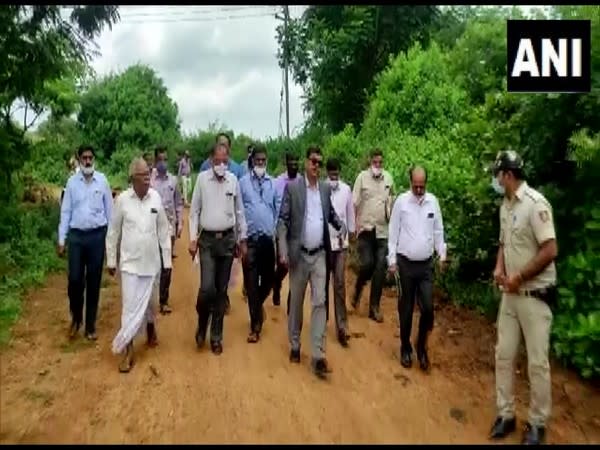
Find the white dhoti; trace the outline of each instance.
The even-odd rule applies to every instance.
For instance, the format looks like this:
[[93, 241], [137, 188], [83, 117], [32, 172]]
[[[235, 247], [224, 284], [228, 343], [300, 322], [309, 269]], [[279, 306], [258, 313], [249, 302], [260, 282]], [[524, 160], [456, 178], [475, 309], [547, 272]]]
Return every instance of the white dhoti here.
[[120, 354], [142, 329], [144, 324], [154, 322], [154, 314], [153, 307], [158, 295], [158, 274], [154, 276], [145, 276], [133, 274], [125, 272], [121, 272], [122, 308], [121, 323], [121, 327], [112, 343], [112, 349], [113, 353]]

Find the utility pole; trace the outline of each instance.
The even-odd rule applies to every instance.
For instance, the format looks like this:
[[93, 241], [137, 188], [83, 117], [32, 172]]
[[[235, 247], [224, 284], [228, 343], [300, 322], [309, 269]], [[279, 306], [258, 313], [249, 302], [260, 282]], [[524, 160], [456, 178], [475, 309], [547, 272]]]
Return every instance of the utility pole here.
[[286, 118], [286, 130], [287, 138], [290, 139], [290, 132], [289, 109], [289, 41], [289, 8], [288, 4], [283, 6], [284, 18], [284, 86], [285, 96]]

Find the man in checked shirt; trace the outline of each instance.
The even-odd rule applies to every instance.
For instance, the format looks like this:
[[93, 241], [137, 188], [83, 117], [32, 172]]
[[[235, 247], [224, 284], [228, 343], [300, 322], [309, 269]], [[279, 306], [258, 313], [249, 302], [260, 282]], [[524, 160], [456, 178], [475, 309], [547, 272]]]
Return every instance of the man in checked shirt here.
[[[170, 225], [171, 244], [172, 250], [174, 247], [175, 239], [180, 238], [183, 227], [183, 200], [177, 186], [178, 182], [176, 177], [168, 172], [167, 157], [167, 149], [162, 146], [158, 146], [155, 150], [155, 165], [156, 171], [155, 176], [151, 178], [151, 187], [159, 193]], [[160, 278], [159, 296], [160, 310], [161, 314], [170, 314], [172, 310], [168, 303], [169, 291], [171, 280], [172, 268], [165, 268], [162, 266]]]

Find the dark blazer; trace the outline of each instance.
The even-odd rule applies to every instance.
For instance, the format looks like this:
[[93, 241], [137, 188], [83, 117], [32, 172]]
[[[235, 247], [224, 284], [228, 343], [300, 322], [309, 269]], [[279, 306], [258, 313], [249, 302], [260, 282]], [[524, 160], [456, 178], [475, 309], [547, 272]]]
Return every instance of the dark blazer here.
[[[298, 176], [296, 180], [289, 182], [285, 188], [279, 213], [279, 217], [277, 225], [278, 254], [285, 258], [290, 266], [294, 266], [299, 261], [302, 244], [302, 235], [305, 215], [307, 194], [306, 179], [302, 176]], [[337, 215], [331, 202], [331, 193], [330, 186], [323, 181], [319, 181], [319, 187], [324, 220], [324, 246], [328, 256], [331, 250], [328, 222], [337, 230], [341, 230], [345, 235], [346, 231], [345, 226]]]

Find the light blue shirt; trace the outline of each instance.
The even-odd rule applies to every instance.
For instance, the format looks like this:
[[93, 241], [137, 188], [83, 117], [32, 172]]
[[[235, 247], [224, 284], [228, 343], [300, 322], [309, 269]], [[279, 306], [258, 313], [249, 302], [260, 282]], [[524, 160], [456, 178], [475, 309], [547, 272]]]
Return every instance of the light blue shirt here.
[[240, 187], [247, 226], [247, 233], [248, 237], [255, 236], [262, 234], [272, 237], [274, 236], [277, 217], [281, 201], [281, 198], [276, 191], [273, 178], [266, 173], [260, 180], [253, 172], [249, 172], [240, 179]]
[[[228, 162], [227, 169], [235, 175], [238, 180], [244, 175], [244, 171], [242, 167], [233, 160], [229, 159]], [[202, 164], [200, 168], [200, 172], [211, 169], [212, 165], [211, 158], [207, 158]]]
[[85, 182], [83, 173], [80, 171], [70, 177], [66, 184], [65, 193], [61, 206], [61, 217], [58, 232], [59, 245], [64, 245], [69, 229], [89, 230], [109, 225], [113, 202], [112, 195], [107, 178], [101, 173], [95, 170], [89, 183]]

